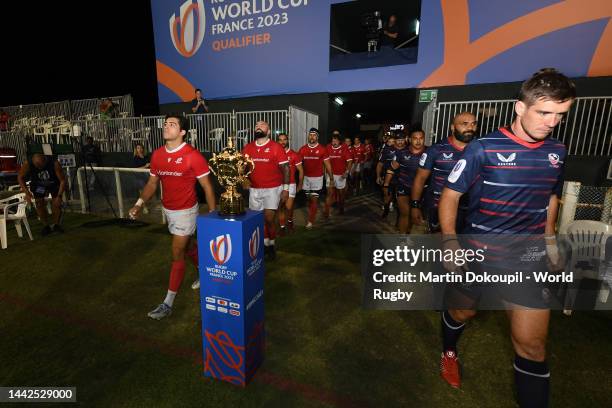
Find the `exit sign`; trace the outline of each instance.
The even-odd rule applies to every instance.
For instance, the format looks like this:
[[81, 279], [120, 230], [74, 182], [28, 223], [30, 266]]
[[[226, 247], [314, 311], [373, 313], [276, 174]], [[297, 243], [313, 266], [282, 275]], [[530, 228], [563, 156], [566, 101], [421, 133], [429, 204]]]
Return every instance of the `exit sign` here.
[[437, 90], [420, 90], [419, 95], [419, 102], [430, 102], [434, 99], [437, 98]]

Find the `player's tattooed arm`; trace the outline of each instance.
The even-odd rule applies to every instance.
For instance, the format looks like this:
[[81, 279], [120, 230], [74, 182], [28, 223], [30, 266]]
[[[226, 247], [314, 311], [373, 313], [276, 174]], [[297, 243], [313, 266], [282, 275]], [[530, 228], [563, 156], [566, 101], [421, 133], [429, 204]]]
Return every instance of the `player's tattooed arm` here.
[[288, 185], [290, 182], [290, 168], [288, 163], [282, 163], [284, 164], [280, 164], [279, 166], [283, 175], [283, 183], [284, 185]]

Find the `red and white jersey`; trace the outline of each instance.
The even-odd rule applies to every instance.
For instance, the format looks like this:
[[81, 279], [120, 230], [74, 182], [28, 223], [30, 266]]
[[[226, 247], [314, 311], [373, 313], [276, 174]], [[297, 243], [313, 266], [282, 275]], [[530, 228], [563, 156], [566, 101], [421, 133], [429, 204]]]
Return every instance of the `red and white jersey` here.
[[353, 160], [353, 161], [355, 160], [354, 149], [352, 145], [343, 144], [343, 145], [348, 152], [350, 156]]
[[312, 146], [308, 144], [302, 146], [298, 152], [302, 158], [305, 177], [322, 177], [324, 173], [324, 161], [329, 159], [326, 148], [318, 143]]
[[361, 144], [359, 145], [353, 145], [353, 151], [354, 159], [355, 163], [363, 163], [365, 160], [366, 154], [366, 150], [365, 145]]
[[255, 168], [249, 177], [253, 188], [272, 188], [280, 186], [283, 181], [283, 173], [279, 166], [289, 162], [287, 155], [283, 147], [278, 143], [272, 140], [268, 139], [268, 141], [261, 145], [254, 141], [245, 146], [242, 153], [251, 158], [255, 164]]
[[153, 152], [150, 162], [150, 175], [159, 177], [162, 185], [162, 201], [163, 207], [169, 210], [180, 210], [192, 208], [197, 202], [197, 198], [195, 184], [197, 179], [207, 176], [210, 172], [208, 164], [206, 160], [201, 153], [188, 144], [184, 143], [173, 150], [169, 150], [164, 146], [159, 148]]
[[327, 153], [329, 157], [333, 175], [343, 175], [346, 171], [348, 162], [353, 160], [351, 153], [346, 145], [340, 145], [336, 148], [329, 144], [327, 147]]
[[374, 157], [375, 150], [373, 145], [371, 143], [369, 144], [365, 144], [365, 160], [366, 162], [371, 161]]
[[289, 159], [290, 173], [290, 184], [295, 184], [296, 182], [295, 178], [296, 166], [302, 164], [302, 159], [300, 155], [291, 149], [289, 149], [289, 148], [285, 150], [288, 158]]

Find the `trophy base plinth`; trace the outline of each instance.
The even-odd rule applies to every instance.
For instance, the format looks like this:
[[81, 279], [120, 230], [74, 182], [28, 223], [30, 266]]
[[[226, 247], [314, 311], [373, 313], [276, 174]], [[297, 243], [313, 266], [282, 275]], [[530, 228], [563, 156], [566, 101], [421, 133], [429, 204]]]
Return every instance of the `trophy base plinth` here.
[[223, 216], [230, 215], [240, 215], [245, 213], [244, 204], [244, 199], [241, 194], [237, 194], [231, 195], [226, 193], [221, 194], [219, 209], [219, 214]]

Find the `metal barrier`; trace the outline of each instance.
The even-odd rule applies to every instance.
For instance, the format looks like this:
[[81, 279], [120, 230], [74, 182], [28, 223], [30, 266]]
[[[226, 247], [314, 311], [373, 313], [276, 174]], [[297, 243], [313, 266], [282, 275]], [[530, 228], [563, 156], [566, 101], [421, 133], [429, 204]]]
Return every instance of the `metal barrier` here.
[[277, 110], [275, 111], [261, 111], [241, 112], [235, 113], [235, 125], [236, 143], [237, 147], [241, 149], [247, 144], [253, 140], [253, 133], [256, 123], [261, 120], [265, 121], [270, 125], [271, 137], [274, 141], [281, 132], [290, 132], [289, 125], [289, 114], [288, 110]]
[[[612, 97], [578, 97], [563, 121], [554, 130], [552, 136], [565, 144], [568, 149], [568, 154], [577, 155], [602, 156], [609, 156], [612, 152], [612, 125], [610, 121], [612, 112]], [[460, 101], [450, 102], [438, 102], [435, 98], [427, 107], [423, 116], [423, 124], [426, 135], [426, 144], [430, 145], [439, 141], [449, 134], [453, 117], [460, 112], [468, 111], [476, 114], [479, 125], [478, 137], [485, 135], [503, 126], [511, 124], [515, 116], [514, 105], [517, 100]]]
[[295, 106], [289, 106], [289, 129], [287, 129], [290, 133], [289, 145], [292, 149], [297, 150], [307, 143], [307, 136], [309, 129], [314, 127], [318, 129], [319, 125], [318, 115]]
[[[102, 152], [132, 152], [137, 143], [142, 144], [149, 153], [164, 145], [163, 134], [164, 116], [135, 117], [108, 119], [101, 119], [89, 114], [85, 119], [67, 121], [60, 117], [48, 118], [43, 122], [41, 118], [22, 118], [10, 132], [2, 132], [0, 146], [13, 148], [18, 151], [20, 163], [26, 160], [27, 143], [72, 144], [78, 153], [81, 141], [91, 136]], [[236, 145], [239, 150], [253, 140], [253, 131], [257, 121], [264, 120], [269, 123], [272, 137], [275, 141], [280, 132], [288, 132], [291, 137], [291, 146], [297, 149], [306, 143], [308, 129], [318, 126], [318, 115], [292, 105], [288, 110], [196, 114], [188, 115], [189, 127], [187, 141], [200, 151], [217, 152], [226, 146], [229, 136], [235, 137]]]

